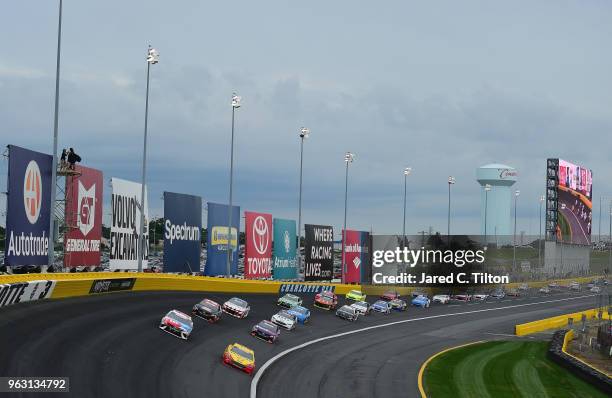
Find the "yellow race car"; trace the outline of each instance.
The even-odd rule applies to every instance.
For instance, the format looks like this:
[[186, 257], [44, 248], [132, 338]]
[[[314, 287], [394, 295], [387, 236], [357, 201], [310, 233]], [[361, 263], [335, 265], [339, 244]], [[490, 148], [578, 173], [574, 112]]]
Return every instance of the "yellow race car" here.
[[224, 363], [242, 370], [249, 374], [249, 375], [253, 373], [255, 368], [255, 358], [254, 351], [249, 348], [238, 343], [234, 343], [227, 346], [223, 354], [223, 358], [222, 359]]
[[345, 297], [347, 300], [360, 301], [365, 301], [366, 297], [366, 294], [358, 290], [352, 290], [347, 293]]

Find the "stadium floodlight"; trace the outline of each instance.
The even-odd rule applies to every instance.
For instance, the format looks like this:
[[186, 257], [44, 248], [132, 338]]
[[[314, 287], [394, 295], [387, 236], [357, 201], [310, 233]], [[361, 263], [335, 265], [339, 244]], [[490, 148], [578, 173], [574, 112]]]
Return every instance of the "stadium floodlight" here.
[[302, 186], [303, 164], [303, 150], [304, 140], [309, 137], [310, 133], [310, 128], [302, 127], [299, 134], [300, 138], [300, 165], [299, 188], [299, 195], [298, 218], [298, 228], [297, 232], [298, 238], [297, 246], [298, 256], [298, 271], [301, 267], [301, 221], [302, 199]]
[[[355, 156], [351, 151], [347, 151], [345, 155], [344, 160], [346, 164], [345, 183], [345, 195], [344, 218], [344, 227], [342, 235], [342, 241], [344, 246], [347, 224], [347, 213], [348, 191], [348, 177], [349, 163], [353, 163]], [[342, 270], [343, 268], [342, 277], [342, 281], [345, 282], [345, 275], [347, 271], [346, 263], [345, 258], [345, 252], [343, 249], [342, 254]]]
[[355, 155], [354, 154], [350, 152], [346, 152], [344, 159], [344, 160], [346, 163], [353, 162], [355, 157]]
[[[232, 105], [231, 140], [230, 161], [229, 197], [228, 219], [227, 242], [227, 266], [226, 273], [229, 278], [231, 271], [231, 266], [233, 254], [233, 250], [231, 246], [232, 235], [233, 191], [233, 169], [234, 147], [234, 137], [235, 115], [235, 110], [240, 108], [241, 104], [241, 96], [239, 96], [234, 92], [232, 95], [231, 105]], [[237, 234], [237, 247], [239, 247], [239, 237]]]
[[241, 104], [241, 96], [236, 95], [236, 93], [233, 93], [232, 100], [232, 107], [235, 109], [240, 108]]
[[159, 61], [159, 53], [156, 49], [149, 46], [148, 51], [147, 58], [147, 62], [150, 64], [157, 64]]
[[407, 176], [411, 174], [413, 168], [409, 167], [405, 167], [403, 172], [404, 176], [404, 192], [403, 213], [403, 241], [405, 241], [406, 233], [405, 231], [406, 227], [406, 217], [407, 195]]
[[310, 129], [306, 128], [307, 127], [302, 127], [300, 130], [300, 137], [303, 138], [308, 138], [310, 134]]

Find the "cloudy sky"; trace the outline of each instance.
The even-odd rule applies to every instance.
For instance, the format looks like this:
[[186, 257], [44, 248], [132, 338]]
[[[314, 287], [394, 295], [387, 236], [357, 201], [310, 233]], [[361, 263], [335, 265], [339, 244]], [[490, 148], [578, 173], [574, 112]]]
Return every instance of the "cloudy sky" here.
[[[244, 97], [236, 121], [235, 202], [244, 209], [270, 212], [279, 217], [297, 218], [300, 126], [309, 126], [313, 132], [305, 147], [303, 220], [308, 223], [342, 225], [344, 193], [344, 152], [357, 153], [349, 177], [349, 227], [392, 233], [401, 232], [404, 166], [413, 167], [408, 186], [408, 232], [446, 228], [447, 178], [452, 173], [458, 182], [453, 188], [453, 232], [476, 233], [479, 229], [479, 187], [475, 180], [475, 167], [494, 161], [517, 167], [519, 174], [518, 230], [537, 234], [538, 196], [543, 193], [546, 157], [561, 157], [594, 169], [595, 220], [600, 196], [611, 198], [612, 70], [612, 3], [605, 1], [450, 1], [432, 2], [398, 1], [379, 2], [351, 1], [244, 1], [64, 0], [60, 124], [60, 146], [74, 146], [88, 166], [103, 169], [105, 177], [140, 180], [147, 44], [155, 46], [161, 54], [160, 63], [151, 69], [149, 178], [152, 215], [163, 215], [163, 190], [196, 194], [214, 202], [227, 202], [232, 90]], [[5, 0], [0, 15], [0, 143], [19, 145], [49, 153], [52, 149], [54, 81], [58, 2], [49, 0]], [[0, 184], [6, 184], [6, 161], [2, 162]]]

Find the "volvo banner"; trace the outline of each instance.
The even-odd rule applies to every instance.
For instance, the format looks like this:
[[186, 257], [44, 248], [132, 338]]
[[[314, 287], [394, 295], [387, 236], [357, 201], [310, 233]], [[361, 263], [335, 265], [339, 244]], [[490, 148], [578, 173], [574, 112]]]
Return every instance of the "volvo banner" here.
[[143, 269], [148, 267], [148, 238], [149, 234], [148, 229], [148, 203], [146, 186], [145, 189], [144, 206], [140, 205], [141, 197], [141, 184], [116, 178], [111, 178], [112, 193], [111, 198], [111, 209], [112, 207], [110, 242], [111, 243], [110, 258], [110, 267], [112, 270], [117, 269], [137, 269], [139, 253], [139, 241], [141, 214], [141, 208], [144, 208], [144, 215], [145, 221], [144, 226], [143, 263]]
[[273, 221], [274, 251], [273, 264], [273, 278], [278, 280], [289, 279], [297, 279], [296, 244], [296, 222], [293, 220], [279, 219], [275, 218]]
[[343, 270], [342, 268], [343, 283], [360, 283], [366, 278], [363, 278], [364, 270], [367, 270], [370, 257], [369, 240], [369, 233], [362, 231], [347, 230], [343, 231], [342, 260]]
[[53, 246], [49, 239], [52, 162], [52, 156], [22, 148], [14, 145], [9, 145], [8, 182], [5, 251], [5, 265], [9, 266], [28, 265], [43, 265], [48, 263], [48, 246]]
[[200, 264], [202, 217], [202, 199], [198, 196], [168, 192], [164, 192], [164, 272], [200, 272]]
[[244, 276], [249, 279], [258, 278], [271, 278], [271, 273], [272, 232], [272, 215], [268, 214], [245, 211], [245, 261]]
[[326, 280], [330, 281], [333, 277], [333, 227], [329, 226], [305, 224], [305, 248], [304, 271], [304, 277], [305, 281], [321, 281]]
[[204, 274], [208, 276], [227, 275], [227, 258], [228, 240], [230, 243], [231, 257], [230, 270], [230, 274], [235, 275], [238, 273], [238, 242], [240, 222], [240, 206], [232, 206], [232, 215], [231, 238], [228, 230], [229, 212], [228, 214], [229, 205], [208, 202], [207, 245], [207, 259]]
[[79, 266], [100, 266], [100, 244], [102, 232], [103, 194], [103, 175], [101, 171], [83, 166], [75, 165], [76, 174], [72, 176], [67, 176], [65, 188], [66, 195], [65, 210], [65, 223], [67, 228], [64, 239], [64, 266], [68, 267]]

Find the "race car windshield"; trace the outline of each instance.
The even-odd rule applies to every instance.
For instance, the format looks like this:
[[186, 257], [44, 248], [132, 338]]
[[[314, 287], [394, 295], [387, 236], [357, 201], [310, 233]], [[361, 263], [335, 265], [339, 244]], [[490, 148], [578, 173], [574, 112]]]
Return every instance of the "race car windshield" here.
[[294, 315], [289, 313], [290, 312], [283, 311], [279, 313], [280, 316], [290, 319], [294, 319], [295, 317]]
[[209, 309], [217, 310], [219, 309], [219, 305], [215, 303], [208, 300], [203, 300], [200, 304], [205, 307]]
[[290, 294], [287, 294], [285, 298], [290, 301], [298, 301], [299, 299], [298, 297]]
[[382, 301], [378, 301], [377, 300], [376, 305], [383, 306], [387, 306], [387, 302], [380, 300]]
[[357, 295], [361, 295], [361, 292], [356, 290], [351, 290], [351, 292], [349, 293]]
[[325, 291], [321, 293], [321, 296], [324, 298], [329, 299], [333, 299], [333, 293], [332, 293]]
[[354, 304], [357, 306], [362, 307], [367, 307], [367, 303], [363, 302], [358, 302]]
[[245, 301], [238, 298], [233, 298], [229, 300], [229, 302], [240, 307], [246, 307], [247, 305], [247, 303]]
[[191, 325], [193, 324], [191, 320], [185, 318], [173, 312], [170, 313], [166, 316], [170, 318], [172, 318], [171, 319], [181, 323], [185, 323]]
[[307, 311], [307, 309], [303, 307], [296, 307], [291, 310], [301, 314], [305, 314]]
[[240, 356], [249, 360], [253, 360], [253, 355], [249, 352], [245, 351], [238, 347], [233, 347], [232, 350], [234, 353]]
[[275, 332], [276, 332], [277, 327], [274, 325], [268, 322], [262, 322], [258, 325], [262, 328], [268, 331]]

